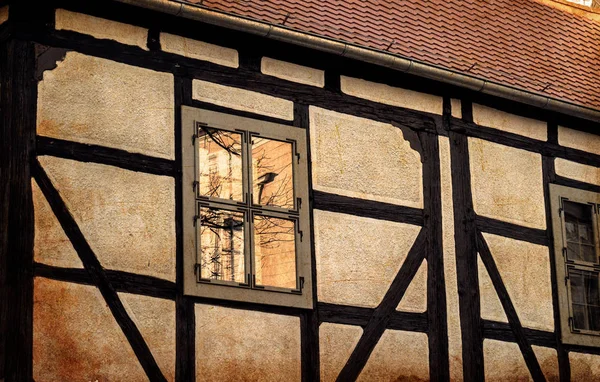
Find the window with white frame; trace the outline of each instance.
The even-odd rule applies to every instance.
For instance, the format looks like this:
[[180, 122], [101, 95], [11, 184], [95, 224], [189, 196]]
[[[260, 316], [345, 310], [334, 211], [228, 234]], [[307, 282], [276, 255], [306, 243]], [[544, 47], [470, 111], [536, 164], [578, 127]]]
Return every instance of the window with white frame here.
[[187, 295], [306, 308], [312, 308], [312, 283], [311, 272], [306, 133], [304, 129], [183, 106], [182, 111], [182, 144], [184, 231], [184, 288]]
[[562, 337], [564, 343], [592, 346], [600, 346], [600, 257], [599, 222], [600, 194], [592, 192], [551, 184], [550, 189], [557, 274]]

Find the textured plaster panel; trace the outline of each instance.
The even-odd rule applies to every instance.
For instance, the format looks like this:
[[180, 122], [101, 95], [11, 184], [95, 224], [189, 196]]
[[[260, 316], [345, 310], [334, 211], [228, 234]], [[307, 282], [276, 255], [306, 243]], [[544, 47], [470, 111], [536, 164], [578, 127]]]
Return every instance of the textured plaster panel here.
[[247, 90], [225, 86], [205, 81], [197, 80], [193, 80], [193, 98], [197, 100], [207, 102], [226, 107], [282, 119], [287, 120], [293, 120], [293, 102], [291, 101]]
[[397, 307], [397, 310], [402, 311], [414, 312], [418, 313], [425, 312], [427, 308], [427, 261], [424, 260], [407, 289], [405, 294]]
[[328, 323], [322, 323], [319, 328], [320, 363], [321, 373], [321, 382], [334, 382], [351, 355], [363, 332], [362, 328], [358, 326], [345, 325]]
[[387, 85], [344, 76], [341, 76], [341, 91], [349, 95], [389, 105], [442, 115], [442, 97], [432, 95], [411, 90], [393, 87]]
[[175, 231], [174, 182], [172, 178], [134, 172], [114, 167], [43, 156], [39, 160], [63, 198], [85, 237], [101, 263], [105, 268], [125, 271], [159, 277], [175, 281]]
[[541, 155], [523, 150], [513, 148], [474, 138], [469, 138], [469, 146], [471, 179], [475, 212], [481, 215], [529, 227], [544, 229], [546, 225], [545, 218]]
[[457, 99], [451, 99], [451, 113], [452, 117], [458, 118], [462, 118], [462, 111], [461, 100]]
[[409, 142], [404, 138], [401, 130], [390, 125], [310, 106], [310, 131], [314, 189], [348, 196], [374, 200], [420, 208], [423, 206], [422, 181], [422, 165], [419, 153], [411, 148]]
[[38, 382], [73, 381], [112, 381], [123, 380], [124, 375], [128, 381], [148, 381], [145, 374], [128, 342], [98, 290], [94, 287], [67, 283], [36, 277], [34, 284], [33, 333], [33, 349], [34, 379]]
[[446, 292], [448, 331], [448, 341], [450, 368], [450, 376], [452, 381], [459, 381], [463, 379], [462, 350], [459, 307], [459, 300], [457, 288], [456, 263], [455, 251], [454, 230], [453, 200], [452, 191], [452, 175], [450, 161], [450, 143], [448, 137], [439, 137], [440, 169], [441, 177], [442, 219], [444, 262], [444, 272]]
[[243, 381], [300, 381], [300, 325], [299, 318], [252, 311], [239, 310], [207, 305], [196, 305], [196, 372], [198, 381], [233, 381], [240, 380], [243, 371]]
[[[489, 234], [483, 234], [498, 268], [501, 276], [522, 324], [527, 327], [544, 330], [553, 331], [554, 329], [549, 251], [547, 247]], [[480, 282], [482, 318], [488, 319], [506, 321], [505, 315], [491, 281], [492, 280], [481, 278]], [[480, 275], [485, 269], [483, 263], [479, 260]]]
[[324, 77], [324, 71], [287, 62], [281, 61], [266, 57], [263, 57], [261, 63], [261, 70], [263, 74], [272, 76], [286, 80], [308, 85], [319, 87], [323, 87], [325, 82]]
[[177, 54], [189, 58], [211, 62], [216, 64], [234, 68], [239, 68], [239, 62], [238, 53], [236, 50], [215, 45], [204, 42], [166, 33], [161, 33], [160, 36], [161, 49], [166, 52]]
[[5, 7], [0, 7], [0, 24], [2, 24], [8, 20], [9, 14], [9, 6], [3, 6]]
[[571, 370], [571, 381], [600, 381], [600, 356], [596, 355], [578, 353], [574, 352], [569, 352], [569, 358]]
[[600, 135], [592, 134], [559, 126], [558, 129], [558, 139], [560, 145], [585, 151], [600, 155]]
[[159, 157], [174, 159], [174, 88], [172, 75], [89, 56], [74, 52], [68, 52], [64, 60], [58, 63], [56, 69], [44, 72], [43, 80], [38, 84], [37, 133], [42, 135], [85, 143], [102, 145]]
[[[486, 381], [521, 381], [532, 380], [531, 376], [518, 345], [514, 343], [485, 339], [484, 342], [484, 361], [485, 377]], [[536, 346], [532, 346], [534, 352], [544, 375], [549, 382], [559, 382], [559, 375], [557, 353], [555, 349], [547, 348]], [[571, 379], [574, 381], [581, 379]]]
[[429, 381], [428, 344], [428, 338], [426, 334], [393, 330], [386, 330], [379, 341], [357, 380], [360, 381]]
[[144, 28], [100, 18], [80, 13], [71, 12], [60, 8], [56, 12], [55, 26], [57, 30], [68, 30], [92, 36], [98, 39], [104, 39], [113, 40], [123, 44], [137, 46], [147, 51], [148, 30]]
[[324, 302], [369, 307], [377, 307], [398, 271], [421, 228], [416, 226], [349, 215], [315, 210], [314, 214], [316, 258], [318, 279], [317, 290], [319, 301]]
[[132, 294], [122, 293], [118, 293], [119, 296], [129, 315], [135, 323], [163, 374], [168, 381], [175, 381], [175, 329], [175, 302], [173, 301]]
[[501, 130], [539, 140], [547, 141], [547, 126], [546, 122], [532, 119], [504, 112], [474, 103], [473, 106], [473, 119], [476, 124]]
[[36, 262], [59, 267], [72, 268], [84, 268], [70, 241], [66, 235], [42, 192], [32, 179], [32, 189], [35, 220], [34, 253], [34, 259]]
[[574, 162], [562, 159], [563, 158], [555, 158], [555, 168], [556, 174], [568, 178], [577, 180], [583, 182], [600, 185], [600, 168], [595, 167]]

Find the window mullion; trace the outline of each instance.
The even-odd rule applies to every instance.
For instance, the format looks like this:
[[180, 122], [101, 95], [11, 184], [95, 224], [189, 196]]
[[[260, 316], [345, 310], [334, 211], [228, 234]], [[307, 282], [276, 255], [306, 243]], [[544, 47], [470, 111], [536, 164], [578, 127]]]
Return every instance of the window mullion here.
[[249, 131], [244, 132], [245, 141], [243, 147], [245, 151], [245, 159], [244, 164], [246, 167], [244, 185], [244, 189], [246, 200], [247, 212], [246, 216], [247, 218], [247, 236], [245, 239], [247, 244], [246, 259], [248, 266], [247, 272], [248, 282], [251, 288], [255, 287], [254, 277], [255, 273], [254, 267], [254, 231], [253, 216], [251, 207], [252, 203], [252, 153], [251, 149], [252, 145], [252, 137]]

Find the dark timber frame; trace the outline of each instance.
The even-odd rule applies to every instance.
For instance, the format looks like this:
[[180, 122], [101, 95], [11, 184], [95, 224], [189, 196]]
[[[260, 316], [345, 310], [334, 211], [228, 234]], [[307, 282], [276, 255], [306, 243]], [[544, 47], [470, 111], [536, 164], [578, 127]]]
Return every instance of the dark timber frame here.
[[[472, 92], [362, 63], [277, 42], [106, 1], [82, 2], [58, 0], [42, 8], [27, 1], [11, 2], [10, 20], [0, 27], [0, 105], [2, 109], [0, 151], [0, 280], [1, 286], [0, 331], [7, 334], [0, 338], [0, 378], [10, 382], [32, 380], [32, 340], [33, 276], [97, 286], [151, 381], [165, 380], [145, 342], [115, 293], [120, 291], [173, 300], [176, 305], [176, 381], [195, 381], [195, 303], [210, 304], [300, 317], [301, 332], [302, 381], [319, 380], [319, 325], [324, 322], [361, 326], [365, 331], [337, 380], [354, 380], [360, 373], [385, 329], [420, 332], [428, 334], [430, 379], [449, 381], [449, 366], [446, 301], [442, 246], [440, 161], [438, 135], [450, 137], [457, 269], [465, 380], [481, 381], [484, 377], [483, 342], [485, 338], [518, 343], [534, 381], [545, 379], [530, 345], [553, 347], [558, 353], [561, 381], [570, 380], [569, 350], [600, 355], [600, 349], [561, 344], [550, 220], [546, 230], [537, 230], [476, 215], [473, 210], [469, 164], [468, 137], [475, 137], [541, 154], [542, 158], [547, 219], [549, 220], [548, 183], [555, 183], [599, 192], [600, 187], [556, 176], [553, 163], [556, 157], [600, 167], [600, 156], [558, 145], [557, 124], [590, 132], [598, 131], [599, 124], [479, 94], [477, 103], [548, 122], [548, 143], [474, 124], [472, 117]], [[311, 105], [392, 124], [418, 138], [423, 165], [424, 209], [415, 209], [314, 191], [311, 184], [311, 208], [422, 226], [421, 232], [378, 308], [371, 309], [318, 302], [309, 310], [183, 296], [182, 271], [181, 134], [181, 105], [199, 107], [304, 128], [309, 135], [308, 109]], [[167, 160], [111, 148], [35, 136], [35, 117], [39, 74], [52, 68], [49, 58], [58, 59], [68, 50], [174, 74], [176, 160]], [[114, 166], [134, 171], [173, 177], [176, 185], [176, 282], [102, 268], [60, 196], [34, 156], [47, 155]], [[523, 328], [484, 239], [482, 231], [550, 247], [555, 325], [554, 333]], [[42, 190], [84, 264], [85, 270], [54, 267], [33, 262], [33, 208], [31, 190], [31, 175]], [[199, 79], [280, 97], [294, 102], [294, 120], [288, 122], [192, 100], [191, 79]], [[53, 30], [53, 11], [57, 6], [149, 28], [149, 51], [72, 32]], [[440, 116], [380, 104], [342, 94], [340, 90], [340, 74], [444, 96], [444, 114]], [[160, 51], [159, 33], [163, 31], [238, 49], [241, 68], [234, 69], [185, 58]], [[262, 75], [258, 63], [263, 55], [326, 70], [326, 85], [323, 90]], [[508, 317], [508, 324], [481, 319], [476, 261], [479, 252]], [[424, 258], [428, 265], [426, 313], [410, 313], [394, 311]], [[462, 120], [451, 116], [450, 97], [462, 100]], [[317, 281], [313, 241], [313, 280]], [[46, 54], [36, 56], [36, 48]]]

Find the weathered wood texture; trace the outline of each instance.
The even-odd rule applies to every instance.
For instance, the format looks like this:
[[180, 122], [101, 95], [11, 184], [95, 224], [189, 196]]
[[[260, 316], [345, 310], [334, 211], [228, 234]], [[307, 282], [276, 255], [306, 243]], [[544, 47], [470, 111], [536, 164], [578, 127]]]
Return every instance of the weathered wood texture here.
[[[374, 312], [373, 308], [367, 308], [325, 303], [318, 303], [319, 319], [321, 323], [326, 322], [347, 325], [354, 325], [364, 327], [368, 324], [370, 319]], [[426, 313], [418, 313], [395, 311], [391, 313], [390, 319], [387, 325], [387, 329], [419, 332], [428, 333], [428, 319]]]
[[131, 346], [150, 381], [166, 381], [151, 352], [135, 324], [128, 314], [118, 295], [116, 290], [82, 233], [73, 217], [67, 208], [59, 193], [55, 188], [40, 164], [36, 161], [32, 166], [32, 173], [58, 220], [63, 230], [71, 242], [92, 282], [99, 290], [117, 322]]
[[522, 226], [515, 224], [477, 215], [476, 219], [476, 223], [478, 230], [485, 232], [518, 240], [546, 246], [548, 242], [547, 234], [546, 230], [536, 229]]
[[34, 224], [33, 205], [29, 164], [35, 152], [35, 128], [37, 85], [34, 79], [35, 65], [35, 51], [34, 44], [18, 40], [10, 40], [0, 46], [0, 67], [1, 75], [0, 94], [2, 107], [0, 133], [0, 317], [0, 379], [8, 381], [28, 381], [32, 379], [33, 315], [33, 254]]

